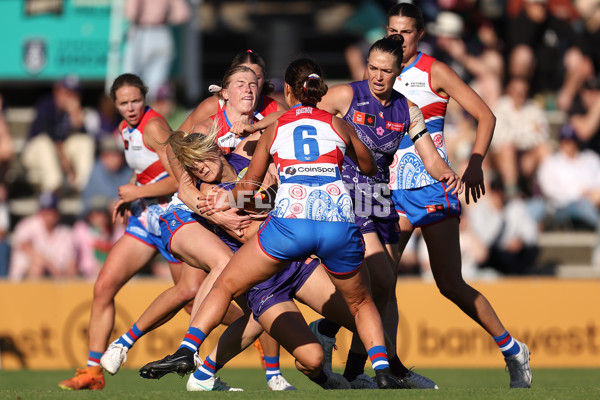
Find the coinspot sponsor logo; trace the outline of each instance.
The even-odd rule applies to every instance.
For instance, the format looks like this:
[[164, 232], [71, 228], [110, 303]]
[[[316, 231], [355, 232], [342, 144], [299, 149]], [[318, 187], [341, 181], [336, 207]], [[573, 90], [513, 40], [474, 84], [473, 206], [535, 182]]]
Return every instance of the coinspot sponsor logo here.
[[291, 176], [295, 175], [297, 172], [296, 168], [292, 166], [288, 167], [284, 170], [284, 172], [285, 174]]

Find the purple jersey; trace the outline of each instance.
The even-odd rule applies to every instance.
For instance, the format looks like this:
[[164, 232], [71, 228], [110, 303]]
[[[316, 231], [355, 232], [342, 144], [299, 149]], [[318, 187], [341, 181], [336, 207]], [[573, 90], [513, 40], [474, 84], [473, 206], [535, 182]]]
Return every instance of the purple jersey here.
[[350, 83], [354, 93], [353, 99], [347, 112], [343, 118], [353, 126], [362, 142], [372, 151], [378, 168], [377, 174], [372, 177], [368, 177], [361, 173], [353, 160], [346, 156], [344, 160], [343, 175], [359, 176], [360, 182], [377, 183], [389, 183], [389, 167], [393, 160], [394, 155], [404, 134], [407, 133], [410, 123], [410, 117], [406, 98], [402, 95], [393, 90], [389, 104], [384, 106], [371, 94], [367, 80]]
[[[226, 160], [233, 166], [237, 174], [238, 174], [237, 179], [241, 179], [247, 170], [250, 160], [236, 153], [225, 154]], [[212, 231], [217, 236], [235, 252], [241, 247], [242, 243], [238, 241], [217, 225], [207, 224]], [[228, 190], [232, 190], [236, 183], [237, 182], [223, 182], [218, 184], [219, 187]]]
[[[364, 175], [353, 160], [345, 156], [342, 172], [342, 179], [349, 186], [350, 194], [355, 202], [355, 209], [357, 216], [369, 216], [374, 215], [384, 218], [395, 214], [393, 202], [388, 186], [389, 180], [389, 167], [393, 161], [394, 155], [403, 137], [408, 131], [410, 124], [410, 116], [406, 97], [393, 90], [389, 103], [385, 107], [370, 92], [367, 80], [350, 83], [354, 93], [352, 101], [346, 114], [343, 118], [353, 126], [362, 142], [372, 151], [379, 171], [372, 177]], [[365, 184], [359, 188], [356, 184]]]

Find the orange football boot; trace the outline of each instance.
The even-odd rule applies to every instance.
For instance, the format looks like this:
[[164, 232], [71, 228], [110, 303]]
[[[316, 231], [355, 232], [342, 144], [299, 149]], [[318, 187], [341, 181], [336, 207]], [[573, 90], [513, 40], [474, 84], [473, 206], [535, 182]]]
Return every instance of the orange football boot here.
[[77, 369], [74, 377], [63, 381], [58, 384], [59, 387], [66, 390], [100, 390], [104, 388], [105, 384], [104, 374], [101, 367], [99, 366], [89, 366], [84, 369]]

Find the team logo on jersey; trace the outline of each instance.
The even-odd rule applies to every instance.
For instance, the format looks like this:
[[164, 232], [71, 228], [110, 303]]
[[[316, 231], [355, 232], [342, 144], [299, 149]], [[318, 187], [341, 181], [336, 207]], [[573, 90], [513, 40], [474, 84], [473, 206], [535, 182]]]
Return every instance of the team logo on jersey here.
[[129, 148], [129, 140], [124, 140], [124, 146], [125, 150], [128, 150]]
[[297, 171], [295, 167], [291, 166], [290, 166], [286, 168], [284, 172], [287, 175], [295, 175]]
[[444, 205], [442, 204], [437, 204], [433, 205], [427, 205], [425, 206], [427, 213], [432, 213], [438, 211], [443, 211], [444, 209]]
[[357, 111], [354, 111], [352, 122], [373, 127], [375, 126], [376, 119], [376, 116], [372, 114], [369, 114]]
[[387, 121], [386, 122], [386, 129], [393, 131], [399, 132], [403, 132], [404, 130], [404, 123], [398, 123]]

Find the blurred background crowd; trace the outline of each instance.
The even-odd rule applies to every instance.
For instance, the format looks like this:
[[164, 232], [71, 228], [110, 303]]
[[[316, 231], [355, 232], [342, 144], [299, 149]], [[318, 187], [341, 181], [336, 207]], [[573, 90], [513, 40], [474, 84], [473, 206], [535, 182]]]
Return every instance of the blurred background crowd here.
[[[376, 0], [344, 1], [299, 1], [101, 0], [112, 19], [106, 47], [113, 43], [115, 15], [124, 28], [117, 40], [119, 68], [112, 68], [110, 51], [103, 77], [86, 77], [78, 68], [49, 80], [34, 74], [28, 79], [0, 75], [0, 276], [16, 280], [44, 277], [95, 277], [114, 240], [123, 232], [123, 226], [111, 223], [110, 212], [119, 186], [129, 181], [131, 173], [125, 162], [117, 128], [118, 114], [104, 90], [121, 71], [139, 74], [149, 87], [149, 104], [166, 117], [172, 129], [178, 128], [191, 110], [208, 94], [208, 85], [219, 81], [234, 54], [251, 48], [267, 60], [267, 76], [281, 92], [283, 68], [297, 55], [309, 55], [323, 66], [329, 84], [362, 79], [366, 53], [371, 43], [385, 35], [386, 11], [396, 1]], [[469, 279], [516, 275], [600, 276], [600, 45], [600, 0], [413, 0], [423, 11], [427, 33], [420, 50], [447, 63], [482, 96], [498, 119], [486, 164], [486, 194], [477, 204], [463, 205], [461, 240], [464, 276]], [[463, 172], [475, 135], [474, 121], [455, 103], [449, 102], [445, 130], [446, 143], [455, 169]], [[425, 245], [416, 234], [401, 259], [401, 274], [429, 276]], [[27, 15], [37, 5], [56, 17], [71, 11], [77, 1], [7, 0]], [[146, 269], [146, 274], [161, 276], [169, 272], [159, 258]], [[29, 43], [26, 51], [35, 51], [36, 43]], [[62, 4], [59, 11], [49, 4]]]

